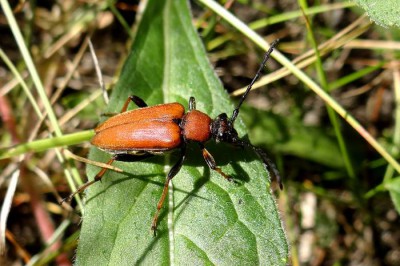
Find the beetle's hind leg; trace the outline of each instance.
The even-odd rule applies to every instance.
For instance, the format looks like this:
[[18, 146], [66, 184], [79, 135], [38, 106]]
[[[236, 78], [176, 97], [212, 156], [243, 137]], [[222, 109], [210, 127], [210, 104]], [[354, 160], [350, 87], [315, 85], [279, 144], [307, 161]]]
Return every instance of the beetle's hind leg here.
[[[75, 195], [80, 193], [93, 184], [101, 180], [103, 176], [108, 169], [106, 168], [102, 168], [96, 175], [93, 180], [87, 182], [80, 186], [77, 190], [72, 193], [67, 197], [63, 199], [62, 200], [60, 203], [61, 204], [64, 202], [70, 202]], [[107, 163], [109, 165], [110, 165], [116, 160], [114, 155]]]
[[169, 183], [173, 178], [180, 170], [182, 166], [186, 156], [186, 146], [184, 143], [181, 149], [181, 156], [179, 160], [170, 170], [167, 176], [167, 178], [164, 184], [162, 194], [159, 201], [157, 205], [157, 209], [152, 222], [151, 229], [153, 232], [154, 236], [156, 236], [157, 224], [158, 217], [161, 209], [165, 200], [166, 196], [168, 192], [168, 187]]
[[[154, 156], [153, 154], [146, 153], [141, 155], [123, 154], [117, 154], [112, 157], [106, 164], [110, 165], [115, 161], [134, 162], [143, 160], [148, 158]], [[109, 168], [102, 168], [96, 175], [93, 180], [87, 182], [80, 186], [77, 190], [72, 193], [66, 198], [65, 198], [59, 203], [61, 204], [64, 202], [70, 202], [75, 195], [80, 193], [93, 184], [101, 180], [104, 175], [108, 169]]]
[[217, 172], [221, 175], [227, 180], [231, 182], [234, 182], [233, 178], [223, 172], [221, 168], [217, 167], [216, 163], [213, 157], [204, 146], [205, 145], [200, 144], [200, 145], [204, 159], [209, 167], [211, 169]]
[[[137, 96], [133, 95], [132, 95], [128, 97], [123, 106], [120, 112], [121, 113], [127, 112], [126, 111], [128, 107], [130, 102], [134, 102], [139, 108], [147, 107], [148, 106], [145, 102], [144, 100]], [[102, 116], [104, 116], [111, 117], [116, 115], [120, 113], [103, 113]]]
[[121, 109], [121, 113], [122, 113], [126, 111], [130, 102], [134, 102], [139, 108], [147, 107], [148, 105], [146, 104], [144, 100], [137, 96], [133, 95], [132, 95], [128, 97], [124, 104], [123, 108]]

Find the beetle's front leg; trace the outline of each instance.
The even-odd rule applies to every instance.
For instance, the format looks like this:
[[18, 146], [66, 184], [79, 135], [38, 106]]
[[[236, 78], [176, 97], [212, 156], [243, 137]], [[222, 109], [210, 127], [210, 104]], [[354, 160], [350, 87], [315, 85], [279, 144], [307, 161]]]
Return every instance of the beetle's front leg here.
[[189, 102], [189, 110], [196, 110], [196, 102], [194, 97], [190, 97]]
[[159, 201], [157, 205], [157, 209], [152, 222], [151, 229], [153, 232], [154, 236], [156, 236], [157, 224], [158, 217], [161, 209], [165, 200], [166, 196], [168, 192], [168, 187], [169, 183], [173, 178], [180, 170], [182, 166], [186, 156], [186, 145], [185, 142], [181, 148], [181, 156], [179, 160], [170, 170], [167, 176], [167, 178], [164, 184], [162, 194]]
[[213, 157], [204, 146], [205, 145], [200, 144], [200, 145], [204, 159], [209, 167], [211, 169], [217, 172], [221, 175], [227, 180], [231, 182], [235, 181], [233, 179], [233, 178], [223, 172], [221, 168], [217, 167], [216, 163]]

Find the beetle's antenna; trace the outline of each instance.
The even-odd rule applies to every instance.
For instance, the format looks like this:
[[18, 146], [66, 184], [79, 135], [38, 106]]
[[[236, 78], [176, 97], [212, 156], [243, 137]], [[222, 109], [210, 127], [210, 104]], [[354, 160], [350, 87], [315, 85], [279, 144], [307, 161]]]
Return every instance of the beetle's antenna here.
[[267, 171], [267, 172], [272, 173], [281, 190], [283, 189], [282, 179], [280, 175], [278, 170], [267, 154], [264, 150], [258, 147], [254, 146], [250, 143], [246, 141], [241, 140], [238, 144], [242, 146], [246, 146], [251, 148], [255, 151], [262, 161]]
[[273, 51], [273, 50], [279, 42], [279, 39], [277, 39], [271, 44], [269, 50], [265, 53], [264, 58], [259, 68], [251, 82], [248, 86], [245, 92], [241, 98], [238, 105], [237, 106], [234, 110], [231, 118], [231, 122], [234, 123], [238, 115], [240, 107], [246, 98], [256, 80], [259, 78], [260, 74], [266, 63], [270, 57], [270, 55]]

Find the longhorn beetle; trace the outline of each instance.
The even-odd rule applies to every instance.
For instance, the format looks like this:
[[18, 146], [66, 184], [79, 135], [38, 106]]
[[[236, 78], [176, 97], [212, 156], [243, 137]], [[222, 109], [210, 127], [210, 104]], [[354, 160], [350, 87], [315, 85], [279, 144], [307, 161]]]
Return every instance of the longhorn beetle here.
[[[217, 142], [226, 142], [238, 147], [250, 147], [258, 154], [266, 169], [272, 171], [281, 189], [283, 188], [281, 178], [275, 166], [263, 150], [240, 138], [234, 127], [234, 123], [239, 113], [240, 108], [269, 58], [279, 40], [275, 40], [271, 45], [269, 49], [265, 54], [262, 63], [229, 119], [226, 113], [219, 114], [213, 121], [206, 113], [196, 110], [195, 97], [189, 97], [189, 110], [186, 114], [184, 108], [180, 103], [162, 104], [148, 107], [142, 99], [136, 96], [130, 96], [126, 101], [120, 113], [109, 118], [95, 129], [95, 135], [91, 141], [91, 144], [108, 153], [112, 154], [112, 158], [106, 163], [110, 165], [115, 161], [137, 161], [177, 149], [181, 150], [178, 162], [169, 170], [163, 189], [150, 229], [156, 234], [158, 217], [168, 191], [168, 186], [173, 177], [180, 171], [186, 156], [186, 143], [195, 142], [199, 144], [205, 161], [210, 168], [217, 172], [229, 181], [234, 181], [217, 166], [213, 157], [207, 150], [204, 145], [208, 140], [213, 139]], [[93, 179], [85, 183], [63, 201], [70, 201], [74, 196], [96, 182], [100, 181], [107, 169], [103, 167]], [[140, 109], [126, 111], [130, 102], [134, 102]]]

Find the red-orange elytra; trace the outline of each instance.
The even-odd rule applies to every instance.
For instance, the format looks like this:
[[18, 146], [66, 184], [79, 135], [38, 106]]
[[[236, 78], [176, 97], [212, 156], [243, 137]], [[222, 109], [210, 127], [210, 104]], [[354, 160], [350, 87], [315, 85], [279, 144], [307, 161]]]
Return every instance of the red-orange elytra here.
[[[199, 143], [205, 161], [210, 168], [220, 174], [229, 181], [233, 180], [219, 168], [211, 154], [207, 151], [204, 145], [208, 140], [213, 139], [217, 142], [226, 142], [236, 146], [252, 148], [259, 156], [267, 170], [271, 170], [282, 190], [282, 184], [281, 179], [275, 166], [263, 150], [240, 138], [234, 128], [234, 123], [239, 113], [240, 107], [250, 91], [252, 86], [259, 76], [264, 66], [278, 41], [275, 41], [267, 52], [257, 72], [230, 118], [224, 113], [220, 114], [213, 120], [206, 114], [196, 109], [195, 99], [190, 96], [188, 113], [185, 113], [184, 107], [178, 103], [162, 104], [150, 107], [140, 98], [136, 96], [130, 96], [126, 101], [120, 113], [108, 119], [95, 129], [95, 135], [91, 142], [96, 147], [113, 155], [107, 164], [111, 164], [115, 161], [137, 161], [172, 150], [180, 149], [181, 156], [169, 172], [151, 225], [152, 232], [156, 233], [158, 216], [168, 191], [168, 184], [179, 171], [184, 162], [186, 154], [186, 143], [191, 142]], [[85, 183], [69, 196], [65, 201], [70, 201], [75, 194], [79, 193], [102, 178], [107, 169], [103, 168], [92, 181]], [[130, 111], [126, 111], [131, 100], [140, 108]]]
[[146, 107], [131, 111], [123, 112], [110, 118], [98, 126], [95, 130], [96, 134], [92, 139], [91, 143], [101, 149], [112, 154], [125, 152], [128, 153], [136, 153], [142, 151], [165, 151], [177, 148], [181, 145], [181, 129], [175, 121], [181, 120], [184, 114], [184, 107], [178, 103], [169, 103], [150, 107]]

